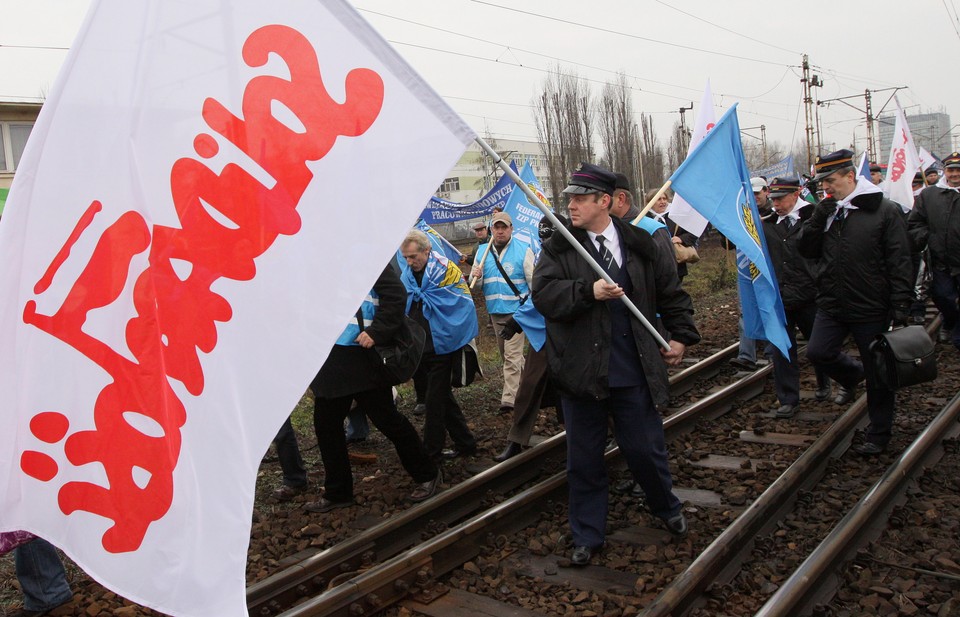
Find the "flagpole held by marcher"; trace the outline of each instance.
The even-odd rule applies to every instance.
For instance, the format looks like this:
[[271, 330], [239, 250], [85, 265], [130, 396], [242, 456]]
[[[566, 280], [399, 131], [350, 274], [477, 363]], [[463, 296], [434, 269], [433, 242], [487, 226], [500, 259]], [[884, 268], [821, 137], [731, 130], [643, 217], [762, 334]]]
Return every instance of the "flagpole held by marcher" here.
[[[616, 284], [602, 267], [573, 236], [554, 214], [509, 166], [495, 150], [480, 137], [474, 139], [480, 146], [494, 161], [517, 185], [529, 199], [530, 203], [536, 206], [553, 225], [556, 231], [560, 233], [579, 254], [604, 281], [611, 284]], [[658, 344], [667, 351], [672, 351], [669, 343], [659, 334], [655, 328], [645, 317], [626, 294], [620, 298], [632, 313], [651, 334]], [[668, 183], [661, 191], [670, 187]]]
[[669, 179], [666, 182], [646, 205], [632, 222], [633, 225], [637, 225], [658, 200], [661, 198], [670, 187], [672, 183]]
[[472, 290], [478, 278], [477, 273], [482, 273], [486, 257], [490, 250], [490, 246], [492, 243], [492, 238], [490, 238], [487, 243], [486, 248], [480, 260], [471, 269], [469, 284], [470, 289]]

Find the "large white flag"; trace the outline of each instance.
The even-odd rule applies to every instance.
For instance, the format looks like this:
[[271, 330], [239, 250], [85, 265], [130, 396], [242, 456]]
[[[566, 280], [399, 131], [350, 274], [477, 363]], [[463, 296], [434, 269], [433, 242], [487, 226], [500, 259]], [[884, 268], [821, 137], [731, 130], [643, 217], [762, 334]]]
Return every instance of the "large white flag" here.
[[338, 0], [194, 0], [190, 2], [96, 0], [32, 133], [0, 224], [0, 505], [0, 530], [27, 529], [54, 542], [98, 581], [133, 601], [176, 615], [244, 615], [245, 567], [257, 468], [267, 447], [421, 209], [474, 134], [346, 3]]
[[[708, 223], [704, 217], [681, 197], [677, 193], [670, 205], [669, 215], [670, 220], [689, 232], [697, 236], [702, 234]], [[706, 136], [716, 123], [709, 80], [708, 79], [701, 103], [700, 109], [697, 115], [688, 151], [688, 155]]]
[[883, 188], [885, 195], [890, 199], [908, 208], [912, 208], [914, 201], [912, 181], [921, 164], [918, 153], [903, 111], [898, 99], [894, 97], [896, 105], [896, 117], [890, 152], [888, 159], [887, 173]]

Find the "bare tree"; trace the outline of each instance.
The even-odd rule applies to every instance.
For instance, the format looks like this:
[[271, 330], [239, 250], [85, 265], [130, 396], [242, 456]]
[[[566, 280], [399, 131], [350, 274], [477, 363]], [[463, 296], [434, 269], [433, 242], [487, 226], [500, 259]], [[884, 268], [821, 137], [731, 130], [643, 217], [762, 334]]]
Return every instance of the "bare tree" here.
[[641, 114], [641, 148], [640, 159], [641, 175], [638, 194], [652, 188], [661, 186], [665, 179], [664, 166], [664, 150], [653, 127], [651, 115]]
[[[533, 101], [535, 122], [539, 139], [544, 149], [548, 163], [550, 192], [554, 195], [560, 195], [569, 172], [581, 161], [590, 162], [594, 161], [591, 94], [587, 84], [574, 73], [565, 71], [557, 66], [543, 84], [540, 92]], [[557, 203], [558, 210], [564, 205]]]
[[635, 191], [639, 187], [641, 160], [640, 131], [633, 115], [632, 95], [626, 83], [625, 75], [621, 73], [615, 83], [609, 83], [605, 85], [598, 104], [598, 122], [600, 137], [605, 149], [602, 161], [609, 169], [625, 174]]

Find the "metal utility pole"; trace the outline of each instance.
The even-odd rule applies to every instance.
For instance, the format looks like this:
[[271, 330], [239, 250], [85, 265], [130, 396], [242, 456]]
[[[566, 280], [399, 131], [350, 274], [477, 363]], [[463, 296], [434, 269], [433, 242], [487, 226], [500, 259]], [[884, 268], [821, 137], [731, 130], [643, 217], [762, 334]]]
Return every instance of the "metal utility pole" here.
[[864, 95], [865, 97], [865, 109], [867, 122], [868, 158], [869, 161], [876, 161], [875, 155], [876, 151], [876, 147], [874, 135], [874, 120], [871, 103], [871, 91], [867, 88]]
[[[866, 104], [865, 109], [861, 109], [851, 104], [846, 102], [846, 99], [856, 98], [861, 95], [853, 95], [831, 99], [823, 101], [818, 101], [818, 105], [835, 101], [840, 102], [852, 108], [861, 113], [865, 113], [867, 125], [867, 142], [868, 157], [870, 161], [875, 161], [876, 147], [874, 133], [874, 125], [875, 117], [873, 117], [871, 95], [875, 93], [889, 91], [894, 91], [894, 95], [899, 89], [905, 89], [908, 87], [905, 86], [901, 87], [894, 87], [875, 90], [865, 90], [864, 95]], [[893, 98], [893, 93], [887, 102]], [[882, 114], [883, 108], [880, 109]]]
[[693, 102], [691, 102], [689, 107], [679, 107], [680, 121], [680, 125], [682, 137], [682, 152], [685, 153], [689, 150], [689, 138], [690, 136], [686, 127], [685, 120], [685, 112], [693, 109]]
[[821, 87], [823, 83], [817, 75], [811, 75], [808, 57], [805, 53], [802, 62], [802, 76], [801, 81], [803, 86], [805, 117], [805, 127], [808, 161], [808, 167], [813, 164], [816, 154], [820, 149], [820, 142], [819, 119], [816, 114], [813, 104], [812, 87]]

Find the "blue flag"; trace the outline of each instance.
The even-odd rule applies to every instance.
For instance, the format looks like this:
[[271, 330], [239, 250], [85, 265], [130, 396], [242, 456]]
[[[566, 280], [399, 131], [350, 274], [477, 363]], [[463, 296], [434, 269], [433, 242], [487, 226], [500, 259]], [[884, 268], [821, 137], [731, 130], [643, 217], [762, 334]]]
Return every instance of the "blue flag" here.
[[[512, 236], [529, 245], [535, 254], [540, 252], [540, 244], [538, 225], [543, 215], [537, 206], [531, 203], [525, 193], [518, 188], [511, 193], [503, 211], [510, 216], [513, 224], [513, 231]], [[529, 162], [525, 163], [519, 175], [524, 183], [550, 207], [550, 203], [546, 198]]]
[[451, 353], [463, 347], [479, 334], [478, 319], [471, 292], [458, 266], [439, 253], [431, 252], [425, 267], [423, 276], [419, 283], [410, 267], [406, 263], [400, 277], [407, 291], [406, 313], [409, 313], [412, 303], [418, 301], [423, 303], [423, 314], [429, 324], [435, 350], [437, 354]]
[[[475, 218], [490, 215], [497, 206], [503, 208], [516, 186], [507, 174], [503, 174], [492, 189], [477, 201], [472, 203], [464, 204], [453, 202], [436, 197], [431, 197], [426, 208], [420, 215], [427, 224], [437, 224]], [[510, 166], [513, 171], [518, 172], [515, 163], [511, 161]]]
[[745, 333], [750, 338], [768, 340], [788, 358], [790, 345], [781, 297], [765, 240], [742, 149], [735, 103], [726, 113], [671, 177], [671, 188], [737, 246], [738, 283]]

